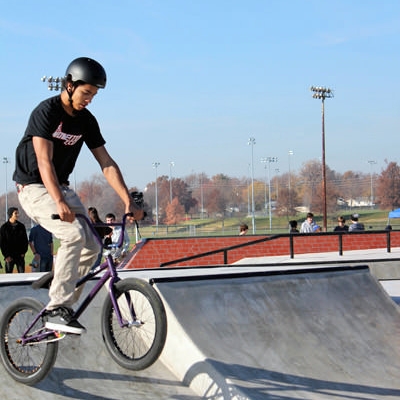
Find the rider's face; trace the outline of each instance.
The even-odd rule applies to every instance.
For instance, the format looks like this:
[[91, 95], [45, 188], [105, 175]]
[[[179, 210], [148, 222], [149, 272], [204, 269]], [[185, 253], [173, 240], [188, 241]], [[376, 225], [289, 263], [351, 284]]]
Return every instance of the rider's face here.
[[90, 85], [86, 83], [87, 84], [81, 85], [79, 85], [76, 89], [75, 87], [74, 96], [74, 106], [77, 110], [81, 110], [91, 103], [91, 100], [92, 102], [94, 96], [96, 96], [98, 90], [96, 86]]
[[97, 93], [99, 89], [95, 86], [88, 84], [82, 84], [73, 89], [73, 108], [79, 111], [86, 107], [89, 103], [90, 104], [93, 98]]

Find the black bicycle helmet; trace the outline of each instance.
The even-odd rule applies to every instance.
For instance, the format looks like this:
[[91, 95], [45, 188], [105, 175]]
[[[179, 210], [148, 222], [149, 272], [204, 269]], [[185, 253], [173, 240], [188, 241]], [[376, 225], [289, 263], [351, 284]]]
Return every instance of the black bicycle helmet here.
[[105, 88], [106, 84], [106, 73], [103, 67], [96, 61], [90, 58], [85, 57], [81, 57], [72, 61], [67, 68], [65, 75], [66, 81], [70, 81], [74, 83], [79, 82], [86, 83], [97, 87], [98, 88]]

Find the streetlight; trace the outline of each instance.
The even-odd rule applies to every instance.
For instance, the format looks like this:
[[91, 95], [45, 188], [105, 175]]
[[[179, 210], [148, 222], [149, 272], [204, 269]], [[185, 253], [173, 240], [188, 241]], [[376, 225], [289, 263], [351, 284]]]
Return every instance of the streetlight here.
[[[248, 208], [247, 215], [250, 215], [251, 211], [251, 208], [250, 203], [251, 205], [250, 198], [250, 194], [249, 185], [247, 184], [247, 180], [246, 178], [247, 190], [247, 204]], [[248, 167], [248, 174], [249, 172], [251, 176], [251, 165], [249, 162]]]
[[322, 100], [322, 176], [323, 198], [323, 226], [325, 233], [327, 230], [327, 204], [326, 181], [326, 174], [325, 151], [325, 122], [324, 103], [326, 98], [334, 98], [333, 91], [329, 88], [318, 86], [311, 86], [310, 89], [313, 93], [313, 98]]
[[264, 200], [265, 216], [267, 213], [267, 159], [265, 158], [261, 158], [261, 163], [264, 163], [265, 175], [264, 192]]
[[65, 84], [65, 78], [63, 77], [56, 77], [48, 76], [50, 77], [44, 76], [41, 79], [42, 82], [47, 82], [48, 84], [48, 90], [52, 91], [54, 90], [55, 91], [62, 90]]
[[370, 174], [370, 194], [371, 210], [373, 207], [373, 183], [372, 172], [373, 164], [374, 166], [377, 162], [373, 160], [368, 160], [370, 161], [366, 161], [370, 164], [371, 169]]
[[[279, 180], [277, 176], [276, 177], [275, 175], [276, 183], [276, 199], [278, 202], [279, 194]], [[276, 175], [280, 172], [280, 171], [277, 167], [275, 170]]]
[[6, 194], [5, 203], [5, 213], [6, 217], [5, 219], [7, 222], [8, 218], [8, 189], [7, 178], [8, 180], [7, 165], [9, 164], [9, 160], [7, 157], [3, 157], [3, 162], [5, 165], [5, 190]]
[[251, 145], [251, 178], [252, 198], [252, 233], [255, 234], [256, 227], [255, 226], [255, 213], [254, 192], [254, 153], [253, 149], [256, 142], [254, 137], [250, 137], [248, 140], [248, 145]]
[[159, 162], [153, 162], [153, 169], [154, 167], [156, 172], [155, 187], [155, 193], [156, 211], [156, 230], [158, 231], [159, 220], [158, 209], [158, 191], [157, 178], [158, 180], [157, 173], [157, 169], [160, 164]]
[[271, 189], [270, 170], [270, 164], [273, 162], [277, 162], [279, 158], [275, 157], [267, 157], [261, 159], [261, 162], [265, 163], [265, 167], [267, 162], [268, 164], [268, 188], [269, 196], [268, 200], [269, 220], [269, 230], [272, 231], [272, 222], [271, 203]]
[[172, 203], [172, 167], [176, 166], [175, 165], [175, 164], [172, 160], [169, 164], [170, 168], [170, 203]]
[[291, 199], [291, 156], [293, 156], [294, 152], [291, 150], [289, 150], [288, 153], [289, 172], [288, 187], [289, 203], [289, 207], [288, 214], [290, 214], [292, 208]]

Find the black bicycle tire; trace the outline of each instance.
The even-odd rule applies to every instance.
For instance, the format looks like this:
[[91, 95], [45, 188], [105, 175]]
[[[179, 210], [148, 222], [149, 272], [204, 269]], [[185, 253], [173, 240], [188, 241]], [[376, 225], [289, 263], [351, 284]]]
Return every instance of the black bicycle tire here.
[[[126, 292], [130, 293], [132, 300], [138, 319], [144, 320], [144, 325], [141, 327], [120, 328], [117, 322], [115, 312], [109, 295], [105, 300], [102, 311], [102, 333], [106, 348], [115, 362], [126, 369], [133, 370], [143, 370], [153, 364], [159, 357], [164, 347], [167, 331], [167, 320], [165, 310], [162, 302], [158, 294], [150, 284], [142, 280], [133, 278], [128, 278], [118, 282], [115, 286], [117, 299]], [[135, 353], [144, 347], [147, 349], [142, 353]]]
[[[33, 298], [20, 298], [9, 305], [5, 310], [0, 320], [0, 358], [8, 374], [16, 381], [30, 386], [36, 384], [45, 378], [51, 370], [56, 360], [58, 351], [58, 342], [52, 342], [33, 345], [24, 345], [9, 340], [19, 338], [38, 313], [43, 309], [44, 305], [39, 301]], [[29, 357], [24, 357], [32, 361], [36, 358], [42, 358], [42, 360], [38, 365], [26, 366], [17, 364], [21, 357], [17, 360], [17, 354], [13, 355], [14, 352], [26, 356], [29, 352]], [[24, 312], [29, 313], [24, 316]], [[14, 320], [18, 317], [18, 321]], [[16, 326], [13, 326], [13, 321]]]

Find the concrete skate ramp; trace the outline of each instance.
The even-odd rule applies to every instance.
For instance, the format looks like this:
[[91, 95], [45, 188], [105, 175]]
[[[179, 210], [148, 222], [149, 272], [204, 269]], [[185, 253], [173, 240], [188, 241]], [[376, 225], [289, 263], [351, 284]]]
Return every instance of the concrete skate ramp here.
[[168, 364], [180, 380], [189, 385], [203, 398], [239, 399], [400, 399], [400, 318], [399, 309], [365, 267], [345, 268], [338, 267], [309, 271], [291, 271], [205, 277], [187, 277], [172, 280], [166, 279], [156, 280], [156, 286], [163, 298], [168, 311], [169, 330], [166, 347], [162, 355], [163, 361]]
[[[55, 366], [47, 378], [34, 387], [29, 387], [14, 381], [4, 370], [1, 364], [0, 369], [0, 389], [1, 399], [45, 400], [78, 399], [103, 400], [152, 399], [199, 399], [192, 390], [185, 386], [159, 361], [146, 370], [137, 372], [124, 369], [118, 366], [111, 358], [105, 348], [101, 335], [100, 314], [106, 290], [100, 292], [93, 302], [80, 319], [87, 329], [87, 333], [81, 337], [73, 338], [69, 336], [59, 342], [59, 351]], [[0, 284], [0, 315], [9, 303], [20, 297], [33, 297], [46, 304], [48, 300], [48, 290], [33, 290], [28, 282]], [[88, 282], [83, 292], [87, 293], [93, 282]], [[29, 274], [23, 274], [24, 278], [29, 279]]]

